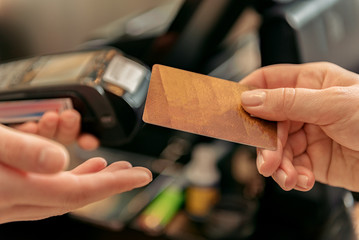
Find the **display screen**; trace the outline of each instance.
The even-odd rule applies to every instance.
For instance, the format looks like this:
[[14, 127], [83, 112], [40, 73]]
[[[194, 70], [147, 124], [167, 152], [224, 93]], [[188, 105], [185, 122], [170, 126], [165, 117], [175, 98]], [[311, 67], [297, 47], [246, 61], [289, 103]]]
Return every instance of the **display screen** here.
[[70, 83], [78, 79], [85, 70], [87, 66], [91, 61], [94, 57], [95, 53], [91, 52], [83, 53], [72, 54], [68, 54], [53, 56], [48, 56], [40, 58], [36, 63], [39, 67], [33, 70], [37, 72], [35, 76], [31, 81], [31, 85], [43, 85], [57, 83]]

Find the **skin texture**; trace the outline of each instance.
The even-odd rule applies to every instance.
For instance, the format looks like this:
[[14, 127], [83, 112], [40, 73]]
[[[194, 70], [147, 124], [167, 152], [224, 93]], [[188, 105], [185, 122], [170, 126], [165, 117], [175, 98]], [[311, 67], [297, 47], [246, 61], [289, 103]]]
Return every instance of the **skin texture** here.
[[99, 142], [97, 138], [92, 135], [84, 133], [80, 133], [80, 128], [81, 116], [77, 111], [73, 110], [67, 110], [60, 115], [54, 112], [49, 112], [45, 113], [38, 123], [32, 122], [28, 122], [20, 125], [12, 126], [12, 127], [21, 131], [34, 134], [58, 141], [58, 142], [66, 145], [77, 141], [80, 147], [86, 150], [91, 150], [95, 149], [99, 146]]
[[75, 209], [116, 194], [146, 185], [152, 180], [152, 174], [148, 169], [140, 167], [132, 167], [129, 162], [119, 161], [108, 166], [104, 158], [91, 158], [71, 171], [65, 171], [69, 161], [69, 155], [63, 144], [70, 144], [77, 140], [79, 145], [85, 149], [94, 149], [99, 145], [98, 141], [94, 136], [86, 134], [79, 134], [80, 128], [80, 115], [75, 111], [71, 110], [65, 112], [60, 115], [50, 112], [44, 115], [38, 123], [27, 123], [10, 128], [0, 125], [0, 182], [0, 223], [16, 221], [43, 219], [52, 216], [63, 214]]
[[246, 111], [257, 117], [269, 120], [278, 121], [278, 128], [277, 133], [278, 137], [277, 150], [273, 151], [262, 149], [257, 149], [257, 167], [259, 172], [266, 177], [271, 176], [279, 185], [284, 190], [296, 189], [302, 191], [311, 190], [316, 180], [329, 185], [345, 188], [352, 191], [359, 191], [359, 76], [336, 65], [324, 62], [296, 65], [275, 65], [262, 68], [254, 72], [240, 82], [258, 89], [243, 93], [241, 97], [242, 105]]

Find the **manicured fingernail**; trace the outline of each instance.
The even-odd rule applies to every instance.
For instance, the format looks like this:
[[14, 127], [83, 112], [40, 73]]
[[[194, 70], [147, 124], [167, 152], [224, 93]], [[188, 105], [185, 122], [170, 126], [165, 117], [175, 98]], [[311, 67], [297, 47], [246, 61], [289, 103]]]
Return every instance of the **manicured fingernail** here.
[[303, 175], [299, 175], [298, 177], [297, 186], [298, 186], [305, 189], [308, 188], [308, 180], [309, 180], [307, 176]]
[[265, 100], [266, 96], [266, 92], [265, 92], [261, 90], [252, 90], [250, 91], [246, 91], [241, 94], [241, 102], [243, 106], [252, 107], [259, 106], [263, 104]]
[[69, 157], [68, 153], [64, 150], [53, 147], [48, 147], [50, 148], [44, 148], [41, 152], [39, 156], [39, 170], [42, 172], [48, 172], [50, 173], [59, 171], [63, 170], [66, 166], [68, 162]]
[[279, 184], [285, 188], [286, 186], [287, 175], [282, 169], [278, 169], [275, 173], [275, 179]]
[[262, 155], [260, 151], [258, 151], [257, 154], [257, 160], [258, 168], [261, 169], [264, 163], [264, 160]]

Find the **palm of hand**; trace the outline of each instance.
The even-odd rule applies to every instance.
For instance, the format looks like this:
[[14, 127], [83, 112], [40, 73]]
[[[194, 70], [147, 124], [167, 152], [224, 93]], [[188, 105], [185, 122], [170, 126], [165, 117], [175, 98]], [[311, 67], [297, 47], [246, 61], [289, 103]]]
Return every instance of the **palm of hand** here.
[[[354, 184], [359, 182], [358, 172], [359, 170], [359, 151], [357, 151], [347, 147], [352, 145], [349, 138], [341, 137], [339, 134], [332, 136], [331, 132], [338, 133], [336, 126], [331, 125], [323, 127], [311, 124], [303, 124], [302, 129], [304, 139], [300, 140], [296, 139], [299, 144], [296, 145], [297, 156], [293, 155], [293, 164], [297, 166], [302, 166], [310, 170], [314, 175], [316, 180], [322, 183], [345, 188], [355, 191], [359, 191], [359, 184]], [[289, 135], [288, 142], [291, 142], [291, 135]], [[344, 134], [344, 136], [349, 136], [349, 134]], [[303, 151], [300, 149], [306, 149]]]

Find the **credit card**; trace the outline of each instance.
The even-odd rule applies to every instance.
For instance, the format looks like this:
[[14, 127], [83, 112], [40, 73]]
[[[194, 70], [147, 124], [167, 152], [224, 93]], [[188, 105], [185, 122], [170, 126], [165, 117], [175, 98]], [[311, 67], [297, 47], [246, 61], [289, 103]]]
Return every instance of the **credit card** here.
[[153, 68], [148, 92], [143, 117], [143, 121], [147, 123], [200, 135], [242, 144], [274, 150], [277, 145], [277, 137], [276, 122], [268, 121], [251, 116], [242, 108], [240, 99], [241, 93], [250, 88], [239, 83], [192, 72], [161, 65], [154, 65]]
[[68, 109], [72, 109], [73, 107], [71, 99], [67, 98], [57, 98], [55, 99], [48, 99], [26, 100], [4, 101], [0, 101], [0, 123], [7, 124], [21, 123], [28, 121], [36, 121], [40, 119], [45, 112], [49, 111], [53, 111], [59, 113], [63, 111]]

